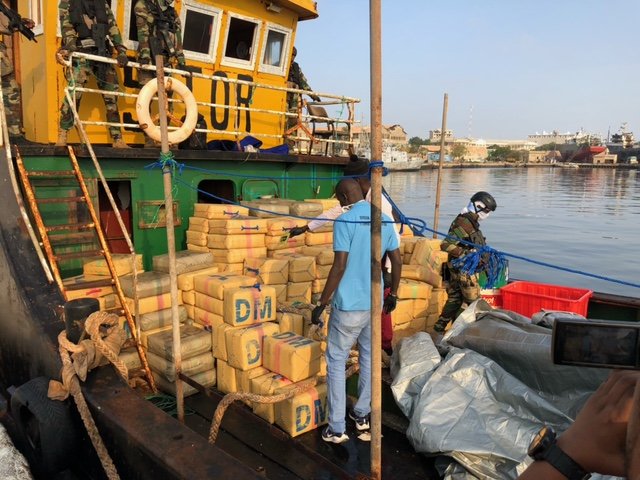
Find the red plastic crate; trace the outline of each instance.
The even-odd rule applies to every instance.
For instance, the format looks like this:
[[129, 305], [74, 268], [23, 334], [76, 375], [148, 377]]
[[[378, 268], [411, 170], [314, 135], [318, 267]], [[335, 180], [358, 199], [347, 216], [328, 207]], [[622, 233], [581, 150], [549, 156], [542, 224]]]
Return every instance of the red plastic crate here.
[[501, 288], [503, 308], [530, 317], [542, 309], [566, 311], [577, 313], [586, 317], [589, 300], [593, 292], [587, 289], [582, 289], [523, 281], [515, 281]]

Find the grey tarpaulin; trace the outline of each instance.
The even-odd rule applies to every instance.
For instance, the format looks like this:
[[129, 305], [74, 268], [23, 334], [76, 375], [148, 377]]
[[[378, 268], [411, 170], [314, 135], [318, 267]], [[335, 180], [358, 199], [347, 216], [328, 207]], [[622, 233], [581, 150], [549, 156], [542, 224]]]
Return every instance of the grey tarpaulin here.
[[[472, 478], [513, 479], [526, 467], [526, 448], [542, 424], [551, 425], [559, 431], [566, 429], [583, 403], [609, 373], [605, 370], [554, 366], [550, 354], [550, 330], [531, 324], [529, 319], [505, 310], [494, 310], [480, 299], [471, 305], [456, 321], [442, 341], [448, 352], [441, 364], [432, 356], [433, 342], [422, 334], [402, 340], [394, 355], [394, 381], [392, 388], [400, 408], [409, 413], [410, 424], [406, 434], [417, 451], [432, 454], [444, 453], [454, 458], [460, 464], [441, 468], [445, 478], [452, 480]], [[408, 354], [405, 347], [415, 348], [415, 354]]]

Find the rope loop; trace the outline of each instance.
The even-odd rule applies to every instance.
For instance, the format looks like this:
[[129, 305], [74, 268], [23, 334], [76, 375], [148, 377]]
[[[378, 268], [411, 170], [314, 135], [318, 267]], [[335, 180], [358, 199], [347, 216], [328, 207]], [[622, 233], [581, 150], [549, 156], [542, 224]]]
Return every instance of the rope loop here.
[[371, 174], [371, 172], [373, 168], [382, 168], [383, 171], [382, 174], [383, 177], [388, 175], [389, 171], [388, 168], [384, 167], [384, 162], [382, 161], [371, 161], [369, 165], [369, 177]]

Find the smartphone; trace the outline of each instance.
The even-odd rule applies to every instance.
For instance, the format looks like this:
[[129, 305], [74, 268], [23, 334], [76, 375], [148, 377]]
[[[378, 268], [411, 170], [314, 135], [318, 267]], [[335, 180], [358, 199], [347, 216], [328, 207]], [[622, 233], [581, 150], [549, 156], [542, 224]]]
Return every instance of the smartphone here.
[[640, 369], [640, 323], [564, 318], [559, 318], [554, 322], [552, 337], [553, 360], [554, 364], [623, 369]]

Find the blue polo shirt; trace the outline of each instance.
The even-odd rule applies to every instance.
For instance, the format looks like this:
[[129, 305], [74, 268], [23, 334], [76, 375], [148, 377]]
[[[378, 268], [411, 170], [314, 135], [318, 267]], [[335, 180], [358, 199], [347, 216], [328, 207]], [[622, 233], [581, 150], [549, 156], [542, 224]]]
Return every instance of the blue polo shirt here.
[[[333, 305], [337, 308], [344, 311], [355, 311], [370, 310], [371, 304], [371, 242], [370, 223], [348, 223], [352, 222], [371, 222], [371, 204], [363, 200], [353, 205], [351, 209], [338, 217], [334, 225], [333, 248], [335, 252], [348, 252], [345, 272], [333, 296]], [[381, 244], [382, 252], [391, 251], [399, 248], [399, 241], [396, 235], [391, 218], [386, 215], [382, 214]], [[380, 295], [381, 303], [383, 296], [383, 289], [381, 284]]]

